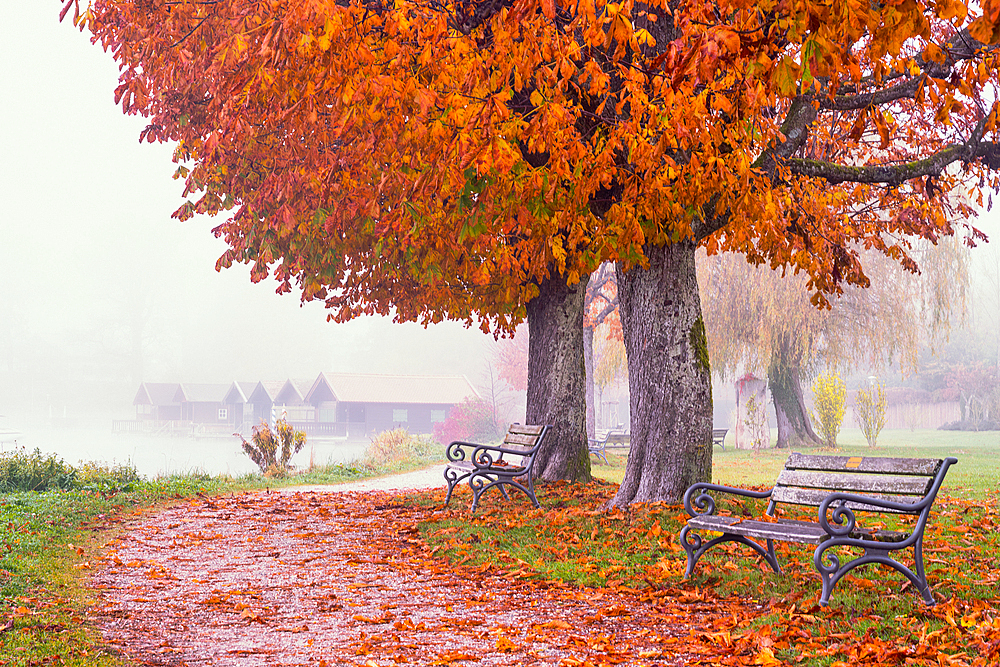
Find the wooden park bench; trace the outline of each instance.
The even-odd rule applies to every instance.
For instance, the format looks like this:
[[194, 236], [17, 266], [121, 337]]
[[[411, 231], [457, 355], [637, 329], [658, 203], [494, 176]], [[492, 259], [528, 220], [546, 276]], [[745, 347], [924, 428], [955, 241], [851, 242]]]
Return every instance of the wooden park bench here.
[[621, 436], [625, 434], [625, 428], [623, 424], [606, 431], [602, 438], [594, 438], [588, 439], [588, 452], [595, 455], [606, 464], [608, 464], [608, 460], [606, 456], [606, 450], [609, 440], [616, 441], [616, 436]]
[[[524, 492], [536, 508], [540, 506], [534, 492], [532, 468], [539, 448], [550, 427], [546, 425], [528, 425], [512, 424], [501, 445], [489, 445], [455, 441], [449, 444], [446, 451], [448, 461], [444, 473], [448, 488], [446, 501], [447, 505], [457, 484], [466, 478], [473, 492], [472, 513], [476, 510], [481, 495], [489, 488], [497, 486], [505, 498], [509, 498], [504, 486], [511, 486]], [[505, 454], [516, 457], [517, 461], [504, 461]]]
[[[770, 491], [757, 492], [706, 483], [693, 484], [685, 493], [684, 505], [691, 517], [680, 533], [680, 541], [687, 554], [686, 578], [690, 577], [697, 562], [706, 550], [719, 543], [733, 541], [749, 546], [761, 555], [776, 573], [782, 574], [773, 549], [775, 540], [816, 545], [813, 562], [822, 579], [821, 605], [827, 605], [834, 586], [852, 569], [870, 563], [879, 563], [897, 570], [911, 582], [929, 606], [935, 603], [925, 575], [922, 548], [923, 534], [932, 505], [949, 467], [958, 461], [954, 458], [933, 459], [821, 456], [792, 453]], [[728, 493], [745, 497], [770, 500], [763, 520], [715, 514], [716, 505], [709, 492]], [[917, 516], [906, 532], [862, 528], [857, 522], [856, 511], [875, 513], [897, 513]], [[801, 521], [776, 518], [776, 507], [781, 503], [817, 507], [818, 513], [815, 521]], [[913, 547], [915, 566], [913, 571], [894, 558], [890, 553]], [[834, 550], [843, 547], [861, 548], [863, 554], [842, 564]], [[723, 534], [706, 542], [695, 531], [706, 531]]]
[[722, 450], [725, 451], [725, 438], [728, 432], [728, 429], [720, 428], [715, 428], [712, 432], [713, 445], [717, 445], [721, 446]]

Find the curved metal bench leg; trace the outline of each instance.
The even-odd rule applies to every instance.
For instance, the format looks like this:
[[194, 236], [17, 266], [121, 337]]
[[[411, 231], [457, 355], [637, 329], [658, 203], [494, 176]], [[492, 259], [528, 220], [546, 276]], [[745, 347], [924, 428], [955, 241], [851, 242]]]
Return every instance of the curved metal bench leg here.
[[923, 557], [922, 540], [922, 533], [914, 545], [915, 564], [914, 573], [922, 584], [919, 589], [928, 605], [932, 606], [936, 603], [930, 590], [929, 582], [927, 582]]
[[915, 548], [917, 559], [917, 572], [913, 571], [889, 555], [890, 549], [865, 548], [863, 555], [848, 562], [842, 566], [836, 554], [827, 554], [827, 563], [823, 563], [823, 554], [827, 550], [840, 545], [835, 542], [829, 541], [818, 546], [814, 555], [814, 563], [821, 577], [822, 589], [819, 606], [827, 606], [833, 590], [842, 577], [855, 568], [868, 564], [883, 564], [896, 570], [910, 581], [928, 606], [934, 606], [936, 602], [923, 572], [922, 553]]
[[455, 488], [462, 480], [469, 476], [470, 473], [460, 474], [454, 469], [450, 468], [445, 468], [444, 475], [448, 488], [445, 505], [449, 504]]
[[[471, 513], [474, 514], [477, 508], [480, 497], [485, 490], [496, 484], [496, 481], [484, 476], [478, 476], [474, 475], [470, 477], [469, 483], [473, 493], [473, 500], [471, 508]], [[487, 483], [483, 483], [482, 479], [486, 479]]]
[[540, 508], [540, 504], [535, 494], [533, 483], [534, 478], [533, 474], [528, 473], [528, 486], [526, 490], [525, 489], [526, 493], [536, 509]]
[[[687, 566], [684, 578], [689, 579], [697, 562], [704, 553], [713, 546], [725, 542], [734, 541], [746, 545], [761, 555], [777, 574], [783, 574], [777, 561], [772, 540], [767, 540], [768, 544], [766, 548], [758, 543], [739, 535], [724, 534], [705, 543], [699, 534], [691, 532], [689, 526], [685, 526], [680, 533], [679, 540], [687, 555]], [[688, 540], [689, 534], [692, 539]]]
[[527, 486], [515, 481], [514, 477], [503, 477], [499, 476], [495, 478], [482, 474], [471, 476], [469, 484], [473, 491], [472, 514], [477, 509], [480, 496], [488, 489], [495, 486], [499, 487], [500, 491], [506, 499], [510, 499], [509, 492], [503, 487], [511, 486], [525, 493], [535, 508], [539, 508], [540, 504], [534, 492], [533, 479], [529, 474]]

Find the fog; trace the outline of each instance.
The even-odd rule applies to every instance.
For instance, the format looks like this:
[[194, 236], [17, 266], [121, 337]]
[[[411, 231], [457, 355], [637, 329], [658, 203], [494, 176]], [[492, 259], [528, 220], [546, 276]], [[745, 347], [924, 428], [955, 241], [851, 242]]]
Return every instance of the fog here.
[[[474, 385], [480, 385], [493, 338], [455, 322], [424, 329], [417, 324], [395, 325], [383, 318], [364, 318], [345, 324], [328, 323], [321, 303], [301, 306], [296, 295], [276, 296], [274, 281], [252, 285], [244, 265], [217, 273], [213, 266], [226, 247], [210, 233], [223, 218], [200, 218], [181, 223], [169, 217], [182, 202], [169, 146], [137, 143], [144, 119], [125, 116], [112, 100], [118, 71], [111, 57], [68, 23], [58, 23], [59, 1], [12, 3], [0, 32], [0, 147], [0, 189], [0, 429], [18, 430], [18, 444], [57, 452], [68, 460], [132, 460], [143, 473], [204, 468], [210, 472], [250, 470], [232, 439], [204, 443], [111, 436], [111, 419], [135, 416], [133, 402], [140, 380], [155, 382], [219, 383], [316, 377], [321, 371], [423, 374], [466, 374]], [[317, 459], [352, 458], [358, 452], [316, 451]]]
[[[273, 282], [251, 285], [246, 266], [215, 272], [214, 263], [225, 247], [209, 230], [223, 220], [199, 218], [180, 224], [169, 216], [180, 204], [181, 183], [172, 180], [171, 146], [137, 143], [144, 119], [124, 116], [112, 100], [118, 72], [111, 58], [68, 23], [58, 23], [59, 1], [10, 3], [0, 31], [0, 148], [0, 429], [0, 448], [11, 448], [3, 429], [19, 431], [18, 444], [58, 453], [68, 460], [132, 461], [144, 474], [193, 470], [237, 473], [251, 470], [233, 438], [204, 441], [111, 435], [110, 420], [134, 416], [132, 401], [140, 381], [203, 383], [314, 378], [322, 371], [422, 374], [464, 374], [477, 386], [483, 386], [493, 338], [455, 322], [432, 326], [396, 325], [383, 318], [364, 318], [345, 324], [328, 324], [321, 304], [300, 305], [296, 295], [276, 296]], [[972, 316], [975, 325], [995, 332], [1000, 325], [1000, 254], [989, 248], [975, 251], [976, 282]], [[310, 453], [319, 462], [359, 457], [360, 448], [318, 443]], [[978, 224], [992, 236], [998, 228], [991, 213]], [[728, 383], [717, 396], [732, 394]]]

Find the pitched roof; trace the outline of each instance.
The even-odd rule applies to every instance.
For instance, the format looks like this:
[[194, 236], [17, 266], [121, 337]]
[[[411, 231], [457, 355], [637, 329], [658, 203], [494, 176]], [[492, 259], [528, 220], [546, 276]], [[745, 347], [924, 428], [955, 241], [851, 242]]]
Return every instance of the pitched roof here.
[[175, 396], [175, 401], [182, 402], [195, 402], [222, 403], [231, 385], [219, 384], [191, 384], [185, 383], [178, 386]]
[[345, 373], [321, 373], [306, 396], [308, 400], [325, 385], [333, 394], [337, 401], [350, 402], [381, 403], [453, 404], [461, 403], [467, 396], [478, 398], [478, 394], [463, 374], [458, 376], [349, 374]]
[[253, 382], [237, 382], [232, 383], [222, 402], [229, 404], [247, 403], [249, 398], [257, 384]]
[[306, 402], [305, 398], [309, 391], [312, 385], [312, 381], [297, 379], [289, 379], [284, 383], [279, 391], [273, 395], [274, 402], [285, 404], [302, 404]]
[[261, 381], [256, 384], [254, 389], [248, 397], [249, 401], [255, 403], [273, 402], [275, 398], [284, 385], [284, 382]]
[[135, 405], [176, 405], [175, 395], [180, 385], [176, 383], [147, 383], [141, 383], [133, 403]]

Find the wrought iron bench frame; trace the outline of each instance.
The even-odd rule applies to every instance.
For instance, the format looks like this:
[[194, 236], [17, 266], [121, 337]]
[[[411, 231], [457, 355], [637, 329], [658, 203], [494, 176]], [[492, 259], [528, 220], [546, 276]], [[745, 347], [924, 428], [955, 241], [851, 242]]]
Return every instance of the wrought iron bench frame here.
[[[958, 461], [953, 456], [942, 460], [868, 457], [812, 456], [792, 453], [772, 490], [759, 492], [707, 483], [697, 483], [688, 488], [684, 497], [685, 508], [691, 517], [678, 537], [687, 554], [686, 578], [690, 577], [698, 560], [711, 546], [733, 540], [758, 552], [777, 574], [782, 573], [774, 552], [774, 540], [816, 544], [812, 562], [823, 580], [819, 605], [826, 606], [834, 588], [844, 575], [860, 565], [879, 563], [897, 570], [910, 581], [928, 606], [936, 604], [925, 574], [922, 549], [924, 530], [934, 501], [949, 467]], [[766, 515], [773, 518], [778, 502], [818, 507], [817, 521], [773, 520], [757, 521], [715, 514], [715, 502], [708, 492], [725, 493], [756, 499], [769, 499]], [[866, 529], [857, 525], [855, 511], [886, 512], [915, 515], [917, 519], [909, 532]], [[893, 558], [889, 553], [913, 547], [915, 566], [912, 570]], [[842, 547], [855, 547], [863, 549], [863, 554], [842, 564], [838, 555], [830, 550]], [[723, 533], [706, 543], [694, 530]], [[914, 496], [911, 503], [899, 494]], [[927, 479], [922, 491], [919, 484], [922, 479]]]
[[[456, 441], [449, 443], [446, 452], [448, 460], [444, 473], [448, 489], [445, 505], [449, 504], [455, 487], [466, 478], [473, 493], [472, 514], [476, 511], [481, 495], [489, 488], [497, 486], [505, 498], [510, 499], [504, 486], [511, 486], [525, 493], [536, 508], [540, 507], [533, 487], [533, 466], [538, 450], [551, 426], [546, 425], [528, 425], [512, 424], [508, 430], [503, 443], [499, 446]], [[517, 464], [506, 463], [504, 455], [521, 456], [521, 461]]]

